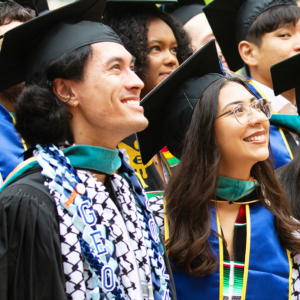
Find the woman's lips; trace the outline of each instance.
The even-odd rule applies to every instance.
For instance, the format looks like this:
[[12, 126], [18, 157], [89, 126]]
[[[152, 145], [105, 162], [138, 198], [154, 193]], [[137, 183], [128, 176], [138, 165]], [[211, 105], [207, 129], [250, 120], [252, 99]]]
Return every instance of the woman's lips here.
[[167, 72], [161, 73], [158, 75], [161, 76], [165, 78], [166, 77], [168, 76], [173, 72], [171, 71]]
[[256, 132], [244, 139], [245, 142], [248, 142], [256, 144], [262, 144], [266, 142], [266, 134], [265, 130], [261, 131]]

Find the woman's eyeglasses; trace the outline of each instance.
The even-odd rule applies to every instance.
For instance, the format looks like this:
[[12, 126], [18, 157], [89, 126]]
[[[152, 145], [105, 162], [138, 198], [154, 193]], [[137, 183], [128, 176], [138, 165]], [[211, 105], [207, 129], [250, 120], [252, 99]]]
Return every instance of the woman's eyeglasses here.
[[4, 35], [0, 35], [0, 40], [4, 38]]
[[216, 117], [219, 118], [229, 113], [234, 115], [239, 124], [245, 125], [249, 124], [251, 122], [252, 118], [252, 110], [256, 110], [256, 111], [264, 113], [268, 120], [269, 119], [270, 119], [272, 115], [270, 101], [266, 100], [268, 99], [255, 99], [254, 101], [247, 105], [248, 104], [241, 103], [236, 105], [230, 110]]

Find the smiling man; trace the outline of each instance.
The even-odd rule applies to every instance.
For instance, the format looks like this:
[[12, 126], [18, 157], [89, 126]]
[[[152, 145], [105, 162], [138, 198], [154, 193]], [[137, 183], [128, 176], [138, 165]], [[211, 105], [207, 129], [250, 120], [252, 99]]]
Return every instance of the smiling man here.
[[[43, 15], [10, 31], [5, 37], [0, 58], [0, 65], [6, 72], [6, 76], [0, 76], [0, 90], [25, 80], [26, 86], [18, 100], [16, 109], [17, 129], [26, 142], [34, 147], [35, 156], [22, 164], [6, 182], [0, 195], [0, 270], [2, 275], [0, 283], [0, 299], [59, 299], [176, 299], [171, 271], [159, 232], [145, 194], [132, 168], [127, 165], [116, 147], [122, 139], [147, 127], [148, 123], [139, 104], [141, 90], [144, 84], [133, 71], [133, 58], [123, 45], [120, 39], [111, 28], [95, 21], [100, 21], [106, 0], [82, 0]], [[16, 79], [9, 67], [12, 61], [16, 62], [20, 76]], [[21, 49], [24, 40], [31, 41], [35, 36], [35, 41]]]

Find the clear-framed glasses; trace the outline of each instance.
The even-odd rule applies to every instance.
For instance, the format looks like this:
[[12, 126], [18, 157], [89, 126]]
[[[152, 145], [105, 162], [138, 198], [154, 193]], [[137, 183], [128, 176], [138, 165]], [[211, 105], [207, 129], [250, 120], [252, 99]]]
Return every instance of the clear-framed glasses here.
[[219, 118], [229, 113], [234, 115], [239, 124], [245, 125], [249, 124], [252, 120], [252, 110], [255, 110], [264, 114], [269, 119], [271, 118], [272, 114], [270, 102], [266, 99], [262, 98], [260, 99], [256, 99], [252, 102], [249, 104], [240, 103], [235, 105], [232, 109], [231, 109], [216, 117]]

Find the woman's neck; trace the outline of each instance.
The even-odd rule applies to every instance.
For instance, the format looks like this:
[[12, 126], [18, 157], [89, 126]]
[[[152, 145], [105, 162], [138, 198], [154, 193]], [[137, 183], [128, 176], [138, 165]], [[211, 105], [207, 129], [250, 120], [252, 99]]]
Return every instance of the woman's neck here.
[[253, 163], [239, 162], [236, 161], [227, 163], [221, 161], [219, 167], [218, 176], [220, 176], [234, 179], [236, 180], [249, 181], [250, 177], [251, 170], [253, 165]]

